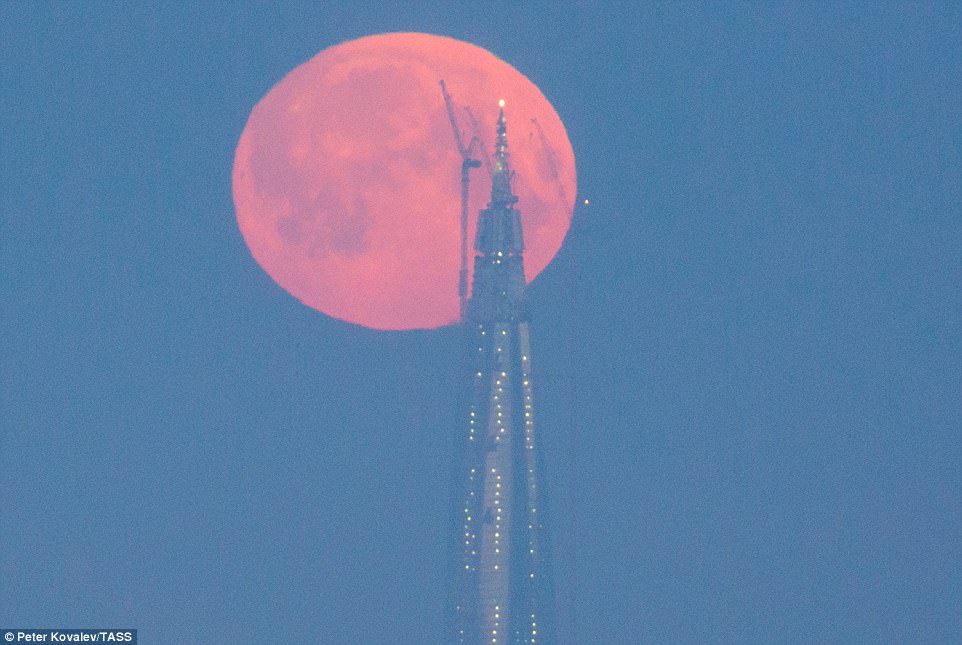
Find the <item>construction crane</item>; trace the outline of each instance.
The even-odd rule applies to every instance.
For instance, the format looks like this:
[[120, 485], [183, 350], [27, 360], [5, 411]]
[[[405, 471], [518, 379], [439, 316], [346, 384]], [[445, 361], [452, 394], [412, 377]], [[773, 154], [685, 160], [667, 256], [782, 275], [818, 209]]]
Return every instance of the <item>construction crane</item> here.
[[452, 99], [447, 89], [443, 78], [439, 82], [458, 151], [462, 158], [461, 177], [461, 201], [460, 224], [461, 229], [460, 248], [460, 262], [459, 285], [458, 290], [460, 319], [464, 322], [467, 311], [467, 240], [468, 218], [469, 169], [480, 167], [481, 162], [473, 157], [473, 150], [476, 146], [480, 146], [480, 139], [473, 137], [467, 146], [464, 145], [460, 130], [458, 126]]
[[[568, 201], [565, 189], [558, 172], [558, 167], [557, 158], [553, 149], [550, 145], [544, 132], [540, 124], [535, 117], [531, 119], [537, 130], [541, 144], [544, 150], [545, 159], [550, 173], [557, 186], [558, 191], [563, 207], [567, 209]], [[568, 216], [570, 220], [571, 213], [569, 212]]]
[[476, 141], [481, 153], [481, 157], [487, 171], [489, 178], [493, 178], [493, 169], [490, 156], [484, 143], [483, 137], [483, 132], [478, 121], [475, 117], [469, 106], [465, 106], [464, 110], [468, 117], [471, 123], [474, 136], [473, 141]]

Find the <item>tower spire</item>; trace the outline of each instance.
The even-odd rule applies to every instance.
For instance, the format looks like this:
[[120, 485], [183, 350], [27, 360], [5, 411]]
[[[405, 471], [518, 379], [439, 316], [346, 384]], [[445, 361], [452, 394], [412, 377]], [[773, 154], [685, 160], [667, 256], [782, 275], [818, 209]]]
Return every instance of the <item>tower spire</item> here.
[[507, 136], [507, 122], [504, 111], [504, 99], [499, 101], [500, 110], [497, 124], [495, 150], [495, 170], [492, 180], [492, 187], [491, 204], [505, 204], [509, 205], [517, 202], [517, 198], [513, 195], [510, 184], [514, 174], [510, 169]]
[[550, 547], [545, 529], [546, 505], [541, 490], [540, 432], [535, 414], [531, 347], [525, 305], [524, 247], [518, 198], [512, 193], [506, 119], [501, 101], [490, 203], [479, 215], [474, 261], [474, 281], [464, 330], [470, 364], [460, 437], [463, 451], [458, 467], [458, 480], [453, 537], [455, 589], [450, 608], [449, 641], [461, 645], [556, 645], [554, 630], [554, 597], [550, 561]]
[[524, 318], [524, 301], [525, 281], [522, 256], [524, 245], [519, 209], [514, 208], [519, 199], [512, 192], [511, 184], [514, 173], [510, 170], [507, 134], [507, 122], [502, 99], [496, 130], [495, 160], [490, 201], [487, 208], [480, 211], [475, 244], [475, 268], [471, 299], [469, 306], [469, 318], [475, 322], [502, 320], [519, 320]]

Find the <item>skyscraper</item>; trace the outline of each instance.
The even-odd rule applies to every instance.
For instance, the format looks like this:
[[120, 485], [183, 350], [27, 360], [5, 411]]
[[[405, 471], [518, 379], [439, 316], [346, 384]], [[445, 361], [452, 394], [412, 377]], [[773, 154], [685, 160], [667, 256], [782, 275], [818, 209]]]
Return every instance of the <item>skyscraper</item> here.
[[451, 642], [466, 645], [553, 644], [553, 592], [545, 528], [538, 429], [535, 415], [531, 352], [526, 308], [521, 215], [512, 191], [505, 116], [502, 103], [497, 129], [491, 197], [488, 207], [480, 212], [476, 237], [472, 291], [464, 324], [470, 374], [459, 435], [463, 450], [457, 476], [457, 515], [454, 595], [451, 608]]

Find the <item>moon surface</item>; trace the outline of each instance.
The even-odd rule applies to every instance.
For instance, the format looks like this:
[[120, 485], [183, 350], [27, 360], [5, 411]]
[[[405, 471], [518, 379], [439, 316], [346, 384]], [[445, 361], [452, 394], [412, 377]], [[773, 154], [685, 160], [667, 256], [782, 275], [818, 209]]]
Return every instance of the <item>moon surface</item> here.
[[[233, 166], [233, 194], [239, 228], [255, 260], [279, 285], [305, 304], [334, 318], [376, 329], [400, 330], [437, 327], [457, 321], [460, 256], [460, 185], [461, 161], [438, 82], [443, 79], [453, 99], [465, 145], [477, 135], [492, 153], [500, 98], [504, 100], [513, 183], [524, 227], [526, 277], [529, 283], [547, 266], [561, 245], [567, 231], [576, 193], [575, 159], [563, 122], [539, 89], [515, 68], [482, 48], [449, 38], [419, 33], [394, 33], [365, 37], [330, 47], [290, 72], [256, 104], [240, 137]], [[478, 211], [488, 204], [491, 180], [483, 166], [470, 171], [469, 254], [473, 246]], [[480, 128], [476, 132], [465, 108], [473, 113]]]

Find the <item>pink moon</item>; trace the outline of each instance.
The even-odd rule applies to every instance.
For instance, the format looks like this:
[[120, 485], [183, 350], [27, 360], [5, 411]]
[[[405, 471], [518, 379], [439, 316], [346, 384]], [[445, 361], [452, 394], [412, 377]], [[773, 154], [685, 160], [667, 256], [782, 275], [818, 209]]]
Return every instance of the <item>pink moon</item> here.
[[[514, 187], [524, 227], [526, 281], [531, 282], [555, 256], [567, 232], [577, 190], [574, 154], [561, 118], [538, 88], [515, 68], [482, 48], [446, 37], [415, 33], [392, 33], [359, 38], [326, 49], [282, 78], [254, 107], [237, 145], [233, 170], [233, 194], [239, 228], [256, 262], [283, 288], [306, 305], [332, 317], [374, 329], [395, 330], [433, 328], [457, 322], [460, 257], [460, 185], [461, 161], [439, 84], [443, 78], [452, 98], [465, 144], [477, 135], [492, 152], [499, 100], [504, 99]], [[491, 180], [483, 166], [471, 171], [468, 246], [473, 247], [477, 214], [489, 201]], [[467, 110], [473, 114], [479, 127], [475, 130]]]

